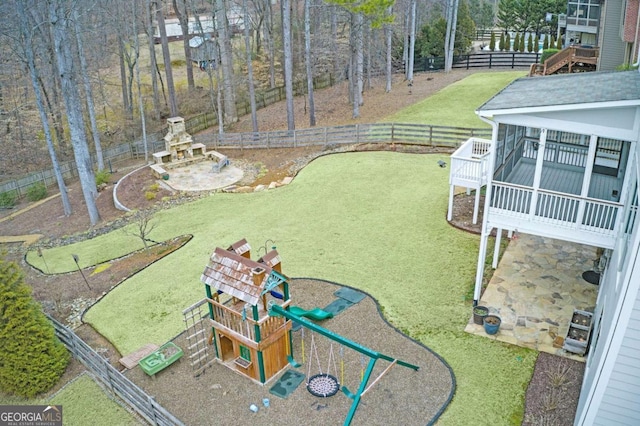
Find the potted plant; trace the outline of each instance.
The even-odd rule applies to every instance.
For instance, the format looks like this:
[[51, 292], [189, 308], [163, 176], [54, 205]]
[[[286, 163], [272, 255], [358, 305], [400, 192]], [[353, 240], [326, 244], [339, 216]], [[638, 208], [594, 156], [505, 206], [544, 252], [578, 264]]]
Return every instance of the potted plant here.
[[498, 332], [501, 322], [501, 318], [496, 315], [488, 315], [484, 317], [483, 323], [486, 334], [493, 335]]
[[487, 307], [478, 305], [473, 308], [473, 320], [475, 324], [479, 325], [483, 325], [483, 318], [487, 316], [489, 311]]

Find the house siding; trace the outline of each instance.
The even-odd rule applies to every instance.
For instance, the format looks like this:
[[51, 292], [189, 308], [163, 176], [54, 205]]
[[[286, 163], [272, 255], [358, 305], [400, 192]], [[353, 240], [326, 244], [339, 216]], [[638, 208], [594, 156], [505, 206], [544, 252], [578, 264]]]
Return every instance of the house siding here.
[[640, 417], [640, 292], [636, 297], [630, 320], [624, 334], [621, 347], [603, 396], [601, 404], [594, 421], [594, 425], [609, 425], [613, 423], [623, 425], [638, 425]]
[[598, 69], [600, 71], [612, 71], [625, 62], [626, 44], [621, 37], [621, 30], [623, 6], [624, 2], [618, 1], [606, 0], [604, 3], [604, 21], [602, 24], [602, 37]]

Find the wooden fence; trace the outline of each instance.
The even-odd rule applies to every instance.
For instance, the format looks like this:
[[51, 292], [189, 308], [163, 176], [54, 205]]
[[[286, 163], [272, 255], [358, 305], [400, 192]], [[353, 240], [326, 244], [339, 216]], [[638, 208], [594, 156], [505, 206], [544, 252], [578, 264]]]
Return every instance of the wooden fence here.
[[[373, 124], [360, 124], [330, 127], [321, 127], [288, 131], [233, 133], [200, 135], [193, 137], [195, 141], [206, 145], [209, 149], [296, 148], [294, 147], [345, 145], [363, 143], [397, 143], [421, 145], [432, 147], [443, 147], [455, 149], [470, 137], [491, 138], [491, 129], [467, 128], [400, 123], [375, 123]], [[50, 169], [0, 184], [0, 193], [15, 191], [18, 196], [24, 195], [29, 187], [38, 182], [42, 182], [49, 186], [57, 185], [53, 171]], [[144, 158], [145, 149], [143, 141], [137, 141], [120, 145], [103, 151], [104, 160], [110, 164], [129, 159], [139, 159]], [[215, 117], [211, 114], [204, 114], [185, 121], [186, 128], [189, 133], [196, 133], [211, 126], [211, 122]], [[151, 153], [164, 150], [164, 141], [161, 134], [157, 134], [152, 138], [148, 138], [147, 153]], [[77, 177], [77, 170], [73, 162], [61, 163], [64, 179]]]
[[164, 408], [151, 396], [146, 393], [111, 365], [108, 360], [104, 358], [96, 352], [82, 340], [71, 330], [60, 323], [53, 318], [48, 316], [54, 327], [56, 335], [72, 354], [78, 360], [101, 381], [105, 388], [121, 399], [132, 409], [152, 425], [165, 426], [184, 426], [182, 422]]
[[299, 147], [318, 146], [324, 147], [366, 143], [396, 143], [420, 145], [432, 147], [443, 147], [455, 149], [470, 137], [491, 137], [491, 129], [466, 128], [400, 123], [375, 123], [373, 124], [360, 124], [330, 127], [320, 127], [288, 131], [254, 132], [203, 135], [197, 137], [197, 141], [215, 149], [293, 148]]
[[[539, 62], [541, 54], [537, 53], [503, 52], [481, 52], [474, 54], [455, 56], [452, 65], [452, 69], [463, 69], [486, 68], [490, 69], [497, 68], [511, 68], [509, 69], [524, 68], [529, 69], [532, 64]], [[423, 57], [421, 58], [416, 58], [414, 65], [414, 72], [440, 71], [444, 69], [444, 57]]]

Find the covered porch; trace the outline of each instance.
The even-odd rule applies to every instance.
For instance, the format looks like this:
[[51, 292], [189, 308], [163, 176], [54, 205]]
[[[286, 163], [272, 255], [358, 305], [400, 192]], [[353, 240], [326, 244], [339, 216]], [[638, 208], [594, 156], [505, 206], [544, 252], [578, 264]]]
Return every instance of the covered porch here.
[[583, 272], [592, 270], [597, 256], [595, 247], [527, 234], [518, 234], [509, 244], [478, 304], [489, 308], [490, 313], [500, 316], [502, 323], [497, 335], [489, 335], [485, 333], [483, 326], [475, 325], [472, 316], [464, 330], [469, 333], [504, 342], [578, 360], [584, 361], [585, 357], [565, 351], [562, 347], [554, 347], [554, 339], [558, 336], [566, 338], [574, 310], [594, 312], [599, 287], [584, 280], [582, 276]]

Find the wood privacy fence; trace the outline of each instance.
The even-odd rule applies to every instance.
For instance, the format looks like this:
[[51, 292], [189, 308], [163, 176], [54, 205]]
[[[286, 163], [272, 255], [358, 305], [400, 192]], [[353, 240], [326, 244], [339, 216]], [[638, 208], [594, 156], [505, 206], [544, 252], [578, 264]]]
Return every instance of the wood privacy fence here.
[[116, 369], [104, 358], [96, 352], [82, 340], [71, 330], [60, 323], [53, 318], [48, 316], [54, 327], [56, 335], [72, 354], [78, 360], [114, 395], [120, 398], [132, 409], [152, 425], [165, 426], [185, 426], [182, 422], [155, 401], [154, 397], [146, 393]]
[[[401, 143], [455, 149], [470, 137], [491, 138], [491, 129], [467, 128], [401, 123], [375, 123], [373, 124], [360, 124], [330, 127], [322, 127], [285, 131], [233, 133], [198, 135], [194, 137], [195, 141], [206, 145], [208, 149], [291, 148], [313, 146], [336, 146], [363, 143]], [[53, 170], [49, 169], [29, 175], [25, 177], [0, 184], [0, 193], [15, 191], [18, 196], [23, 196], [31, 185], [41, 182], [48, 186], [57, 185]], [[142, 140], [130, 143], [122, 144], [104, 151], [103, 155], [106, 162], [110, 164], [130, 159], [144, 159], [145, 148]], [[187, 131], [193, 134], [210, 127], [213, 114], [204, 114], [185, 121]], [[152, 138], [148, 138], [147, 154], [164, 150], [164, 141], [161, 134], [157, 134]], [[73, 161], [61, 164], [64, 178], [78, 177], [77, 170]]]

